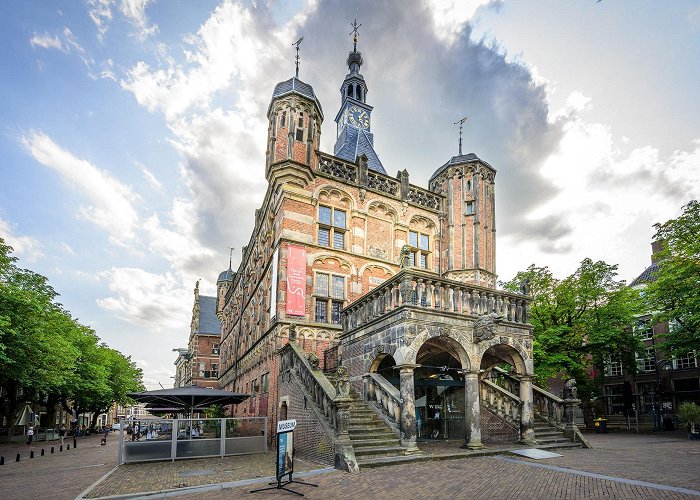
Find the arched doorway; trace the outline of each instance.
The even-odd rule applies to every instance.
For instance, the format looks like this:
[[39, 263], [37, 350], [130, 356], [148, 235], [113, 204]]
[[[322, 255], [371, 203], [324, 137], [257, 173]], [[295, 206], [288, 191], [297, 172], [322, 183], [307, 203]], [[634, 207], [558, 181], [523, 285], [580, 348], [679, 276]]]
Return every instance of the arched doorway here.
[[394, 358], [389, 354], [380, 354], [373, 362], [370, 368], [370, 372], [376, 373], [380, 375], [397, 388], [400, 388], [399, 375], [398, 371], [395, 369], [396, 363]]
[[467, 357], [462, 347], [454, 340], [448, 337], [429, 338], [420, 348], [416, 357], [417, 367], [414, 372], [416, 422], [417, 438], [422, 440], [437, 439], [462, 439], [465, 434], [465, 401], [463, 361]]

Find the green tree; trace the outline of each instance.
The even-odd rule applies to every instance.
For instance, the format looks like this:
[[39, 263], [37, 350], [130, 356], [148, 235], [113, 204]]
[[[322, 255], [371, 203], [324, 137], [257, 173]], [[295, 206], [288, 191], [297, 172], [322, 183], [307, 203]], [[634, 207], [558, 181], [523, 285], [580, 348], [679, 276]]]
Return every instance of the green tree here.
[[649, 311], [655, 311], [654, 322], [670, 321], [674, 325], [662, 347], [670, 353], [683, 355], [693, 351], [700, 351], [700, 204], [696, 199], [683, 206], [683, 212], [678, 218], [670, 220], [662, 224], [655, 224], [656, 233], [655, 239], [662, 242], [662, 250], [655, 255], [659, 268], [654, 272], [653, 279], [644, 292], [644, 300]]
[[591, 367], [597, 368], [598, 373], [604, 373], [604, 365], [610, 355], [618, 357], [628, 371], [634, 372], [636, 368], [634, 354], [640, 347], [640, 341], [630, 327], [639, 308], [638, 294], [622, 281], [617, 280], [617, 266], [608, 264], [602, 261], [594, 262], [590, 259], [584, 259], [574, 273], [564, 279], [556, 279], [549, 268], [532, 265], [525, 271], [519, 272], [513, 280], [504, 284], [505, 288], [516, 291], [525, 279], [529, 280], [532, 299], [531, 312], [534, 340], [533, 346], [535, 369], [538, 384], [546, 385], [547, 380], [562, 375], [575, 377], [584, 387], [590, 383], [589, 372]]

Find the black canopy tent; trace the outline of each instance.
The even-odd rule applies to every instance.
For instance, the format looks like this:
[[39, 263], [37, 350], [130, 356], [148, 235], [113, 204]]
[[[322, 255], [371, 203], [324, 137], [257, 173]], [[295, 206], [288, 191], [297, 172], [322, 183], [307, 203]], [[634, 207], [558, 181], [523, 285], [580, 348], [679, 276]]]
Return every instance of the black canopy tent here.
[[223, 405], [238, 404], [250, 397], [249, 395], [214, 389], [192, 386], [167, 389], [162, 389], [128, 394], [129, 397], [139, 402], [146, 403], [146, 406], [160, 410], [165, 409], [184, 413], [189, 416], [195, 411], [206, 409], [214, 405]]

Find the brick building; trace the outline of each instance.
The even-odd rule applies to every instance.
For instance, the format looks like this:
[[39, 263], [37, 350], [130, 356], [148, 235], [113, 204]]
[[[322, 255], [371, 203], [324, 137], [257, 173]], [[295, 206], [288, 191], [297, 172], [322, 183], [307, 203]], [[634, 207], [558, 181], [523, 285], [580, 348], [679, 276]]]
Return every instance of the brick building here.
[[178, 356], [175, 362], [176, 370], [174, 386], [179, 387], [197, 386], [211, 388], [218, 388], [219, 364], [219, 350], [221, 335], [221, 325], [217, 315], [216, 307], [217, 303], [216, 297], [204, 296], [199, 295], [199, 281], [194, 290], [194, 301], [192, 314], [190, 334], [187, 348], [174, 349]]
[[[637, 374], [625, 373], [619, 359], [613, 355], [607, 363], [604, 384], [607, 415], [620, 415], [624, 413], [624, 383], [628, 382], [641, 421], [652, 427], [661, 427], [659, 415], [663, 415], [666, 422], [672, 419], [678, 406], [685, 401], [700, 402], [700, 366], [697, 352], [692, 352], [683, 356], [669, 357], [659, 346], [674, 325], [668, 322], [653, 323], [651, 313], [639, 317], [633, 327], [639, 334], [644, 344], [644, 352], [637, 355]], [[637, 277], [629, 285], [642, 291], [654, 278], [654, 273], [658, 266], [658, 261], [654, 255], [660, 250], [660, 242], [652, 242], [652, 251], [651, 264]]]
[[[296, 76], [275, 85], [267, 115], [269, 120], [265, 172], [269, 187], [261, 206], [255, 213], [255, 226], [236, 273], [229, 268], [217, 280], [217, 311], [222, 324], [220, 387], [252, 396], [232, 410], [236, 416], [267, 415], [271, 430], [276, 419], [296, 418], [302, 439], [296, 451], [352, 470], [357, 467], [346, 427], [353, 418], [380, 418], [388, 427], [386, 439], [402, 438], [395, 448], [383, 442], [389, 452], [414, 453], [416, 438], [465, 438], [469, 447], [481, 447], [480, 424], [495, 439], [533, 441], [532, 330], [527, 320], [529, 301], [525, 296], [496, 291], [495, 169], [473, 153], [459, 153], [434, 171], [427, 189], [411, 184], [406, 169], [389, 176], [375, 147], [371, 128], [373, 108], [367, 101], [368, 85], [360, 71], [363, 60], [355, 41], [346, 63], [349, 71], [341, 83], [333, 155], [319, 150], [323, 109], [312, 88]], [[495, 365], [512, 366], [512, 374], [491, 372]], [[353, 396], [374, 402], [368, 410], [360, 400], [351, 404]], [[376, 437], [355, 443], [355, 447], [377, 442]], [[507, 377], [513, 392], [501, 388]]]

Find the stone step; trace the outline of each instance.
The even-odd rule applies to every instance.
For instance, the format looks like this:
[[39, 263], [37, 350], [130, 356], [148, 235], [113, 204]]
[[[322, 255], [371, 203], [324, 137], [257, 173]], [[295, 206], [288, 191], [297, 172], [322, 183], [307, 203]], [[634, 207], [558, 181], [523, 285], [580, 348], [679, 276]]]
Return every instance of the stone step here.
[[349, 433], [351, 440], [374, 439], [395, 439], [396, 435], [392, 431], [388, 429], [373, 429], [369, 430], [365, 429], [351, 429]]
[[545, 431], [537, 431], [536, 429], [535, 434], [536, 438], [560, 437], [564, 435], [562, 432], [557, 430]]
[[354, 449], [356, 457], [360, 457], [373, 456], [403, 456], [405, 449], [400, 446], [379, 446], [377, 447], [362, 447]]
[[418, 454], [416, 455], [401, 455], [384, 457], [386, 456], [368, 456], [357, 459], [357, 462], [361, 469], [403, 464], [430, 460], [429, 456]]
[[386, 446], [399, 446], [400, 442], [397, 437], [392, 438], [362, 439], [351, 439], [352, 447], [356, 449], [367, 447]]
[[379, 428], [386, 428], [386, 424], [380, 420], [355, 421], [351, 419], [348, 424], [348, 428], [366, 428], [370, 429]]

